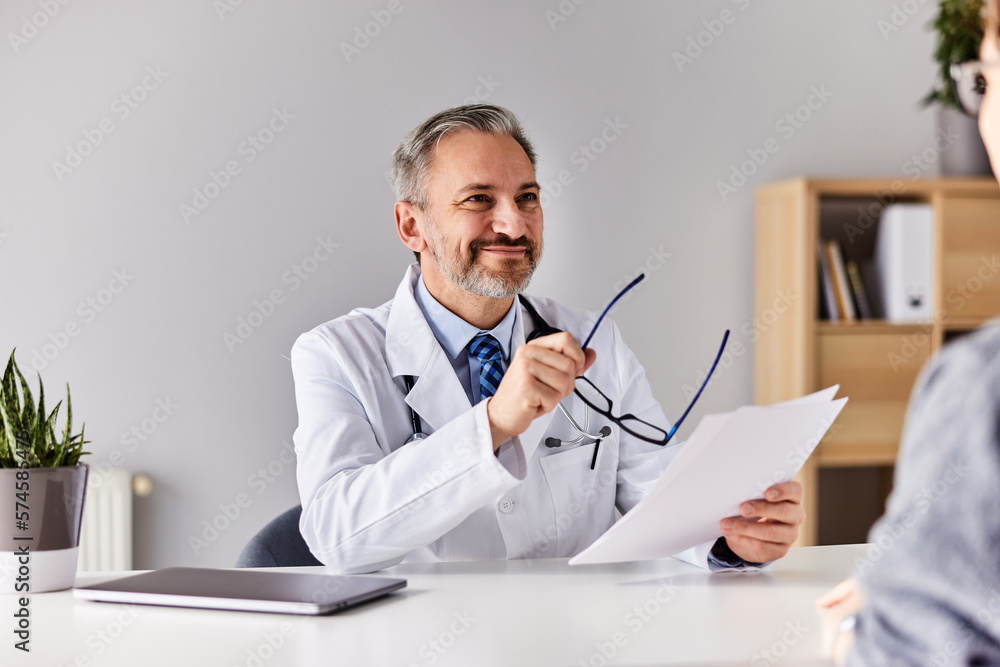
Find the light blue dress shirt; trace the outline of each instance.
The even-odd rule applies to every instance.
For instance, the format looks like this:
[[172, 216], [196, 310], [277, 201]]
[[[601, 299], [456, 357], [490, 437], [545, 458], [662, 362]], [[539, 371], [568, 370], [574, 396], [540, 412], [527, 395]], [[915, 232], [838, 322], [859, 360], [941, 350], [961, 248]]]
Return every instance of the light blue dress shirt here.
[[501, 363], [505, 372], [510, 362], [513, 329], [518, 317], [517, 298], [512, 304], [508, 312], [496, 327], [488, 331], [480, 330], [443, 306], [429, 293], [421, 275], [417, 283], [414, 295], [417, 304], [439, 343], [447, 354], [473, 406], [480, 401], [480, 379], [481, 361], [468, 352], [467, 346], [474, 337], [482, 333], [490, 334], [497, 340], [501, 348]]

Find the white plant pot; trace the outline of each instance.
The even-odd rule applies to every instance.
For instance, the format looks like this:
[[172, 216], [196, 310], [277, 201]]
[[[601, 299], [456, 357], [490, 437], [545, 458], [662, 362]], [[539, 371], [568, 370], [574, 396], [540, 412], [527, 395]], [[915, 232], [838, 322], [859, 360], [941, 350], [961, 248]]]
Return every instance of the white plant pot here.
[[80, 531], [88, 468], [84, 463], [73, 467], [13, 469], [0, 469], [0, 594], [26, 595], [69, 588], [73, 586], [76, 573]]

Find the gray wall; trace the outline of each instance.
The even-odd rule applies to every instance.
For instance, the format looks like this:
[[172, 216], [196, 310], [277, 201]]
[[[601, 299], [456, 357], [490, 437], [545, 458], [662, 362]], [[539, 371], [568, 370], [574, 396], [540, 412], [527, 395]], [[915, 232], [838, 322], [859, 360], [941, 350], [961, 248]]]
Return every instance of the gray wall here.
[[[624, 335], [644, 363], [668, 416], [676, 417], [728, 327], [733, 354], [690, 419], [752, 401], [752, 191], [758, 184], [793, 176], [902, 176], [906, 162], [933, 142], [934, 116], [916, 103], [932, 84], [932, 39], [926, 29], [933, 2], [884, 35], [893, 6], [889, 1], [722, 0], [673, 2], [383, 2], [347, 3], [246, 0], [70, 3], [9, 0], [0, 5], [0, 279], [3, 303], [0, 353], [17, 346], [22, 368], [40, 370], [53, 398], [70, 381], [76, 417], [86, 421], [93, 465], [111, 460], [152, 477], [155, 492], [137, 503], [136, 566], [230, 566], [246, 540], [271, 517], [297, 501], [293, 467], [281, 461], [297, 420], [287, 354], [297, 334], [360, 305], [378, 305], [391, 297], [411, 256], [396, 239], [387, 173], [391, 151], [406, 131], [432, 113], [472, 97], [509, 106], [524, 118], [539, 148], [546, 199], [546, 256], [529, 291], [588, 308], [601, 307], [620, 283], [647, 264], [647, 281], [615, 314]], [[779, 149], [724, 201], [717, 185], [771, 137]], [[798, 128], [778, 123], [819, 89], [831, 93]], [[279, 298], [236, 345], [238, 323], [277, 290]], [[227, 527], [197, 552], [189, 541], [214, 520]], [[366, 28], [376, 35], [348, 58], [341, 47]], [[706, 46], [681, 68], [674, 58], [700, 35]], [[243, 142], [260, 132], [267, 143], [259, 152]], [[320, 240], [338, 247], [312, 261]], [[40, 12], [47, 2], [59, 9], [51, 19]], [[181, 206], [204, 206], [186, 220]], [[218, 176], [232, 160], [236, 176]], [[593, 161], [578, 151], [593, 145]], [[66, 153], [82, 142], [79, 159]]]

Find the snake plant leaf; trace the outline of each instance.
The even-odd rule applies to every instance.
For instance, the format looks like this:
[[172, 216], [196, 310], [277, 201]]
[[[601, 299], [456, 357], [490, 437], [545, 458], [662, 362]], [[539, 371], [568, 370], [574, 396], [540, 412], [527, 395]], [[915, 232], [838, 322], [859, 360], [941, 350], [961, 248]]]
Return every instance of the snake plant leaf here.
[[40, 453], [39, 457], [44, 467], [52, 467], [59, 464], [52, 462], [58, 459], [58, 451], [56, 444], [54, 424], [55, 420], [54, 418], [58, 410], [59, 404], [52, 412], [52, 418], [46, 422], [46, 439], [44, 443], [44, 447]]
[[32, 419], [35, 411], [35, 407], [32, 395], [27, 381], [14, 361], [12, 356], [11, 362], [19, 379], [22, 391], [21, 393], [23, 401], [23, 405], [21, 421], [23, 423]]
[[28, 467], [45, 467], [41, 461], [32, 450], [27, 450], [27, 453], [24, 459]]
[[38, 406], [34, 416], [30, 431], [30, 450], [36, 451], [44, 447], [46, 435], [46, 420], [45, 407], [44, 386], [39, 376], [39, 397]]
[[36, 432], [33, 434], [37, 437], [43, 437], [41, 430], [41, 424], [44, 423], [45, 417], [45, 406], [44, 385], [40, 376], [39, 377], [39, 399], [34, 421], [36, 428]]
[[20, 413], [16, 387], [13, 370], [14, 361], [13, 352], [0, 382], [0, 403], [2, 403], [7, 411], [8, 417], [8, 422], [0, 424], [0, 428], [5, 432], [9, 431], [11, 427], [17, 426], [13, 422], [15, 419], [15, 413]]
[[66, 404], [67, 406], [65, 426], [63, 434], [62, 443], [60, 443], [64, 446], [71, 442], [72, 413], [70, 389], [68, 382], [66, 385], [67, 393], [67, 400]]
[[83, 450], [83, 446], [92, 441], [85, 440], [85, 422], [81, 427], [77, 449], [72, 465], [76, 465], [80, 457], [84, 455], [90, 455], [91, 452]]
[[15, 431], [12, 426], [4, 403], [0, 400], [0, 424], [3, 428], [2, 438], [0, 438], [0, 465], [7, 467], [7, 461], [13, 462], [16, 449], [16, 440]]
[[17, 396], [13, 369], [16, 364], [14, 357], [14, 352], [12, 352], [0, 383], [0, 390], [8, 400], [15, 401]]
[[23, 466], [34, 467], [77, 466], [80, 456], [90, 453], [82, 450], [86, 442], [83, 428], [77, 436], [73, 434], [71, 398], [70, 388], [67, 383], [66, 414], [64, 427], [57, 431], [56, 425], [63, 402], [58, 402], [50, 412], [46, 411], [45, 404], [44, 385], [39, 375], [38, 400], [36, 405], [30, 386], [17, 365], [12, 352], [0, 382], [0, 467], [6, 468]]

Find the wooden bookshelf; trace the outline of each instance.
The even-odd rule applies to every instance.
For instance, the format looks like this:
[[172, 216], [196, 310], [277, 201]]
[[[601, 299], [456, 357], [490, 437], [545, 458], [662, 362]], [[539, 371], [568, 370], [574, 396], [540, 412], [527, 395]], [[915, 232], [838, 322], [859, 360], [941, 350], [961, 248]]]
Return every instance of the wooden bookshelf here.
[[[994, 179], [816, 179], [799, 178], [758, 187], [755, 202], [755, 316], [767, 325], [756, 340], [754, 355], [755, 403], [768, 404], [801, 396], [833, 384], [841, 384], [839, 396], [850, 396], [850, 401], [798, 476], [806, 491], [804, 503], [807, 514], [798, 545], [816, 545], [819, 473], [821, 467], [894, 465], [910, 393], [922, 367], [948, 336], [974, 329], [1000, 312], [1000, 189]], [[932, 321], [918, 324], [894, 324], [881, 320], [862, 320], [850, 324], [820, 320], [817, 240], [839, 239], [848, 254], [862, 262], [870, 262], [880, 211], [891, 203], [929, 203], [934, 210]], [[787, 295], [779, 313], [774, 305], [780, 294]]]

